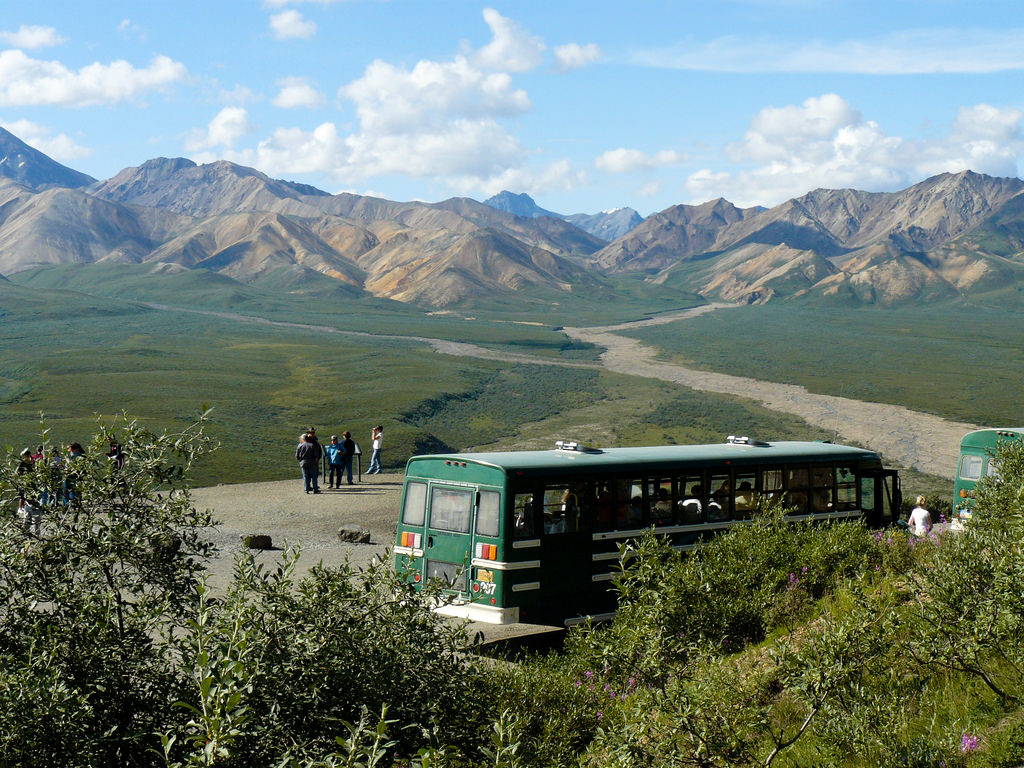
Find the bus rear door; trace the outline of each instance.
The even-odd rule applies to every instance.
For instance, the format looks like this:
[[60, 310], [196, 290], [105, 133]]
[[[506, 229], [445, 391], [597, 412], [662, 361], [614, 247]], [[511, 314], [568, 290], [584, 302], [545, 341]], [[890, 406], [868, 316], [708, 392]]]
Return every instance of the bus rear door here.
[[472, 540], [471, 529], [477, 493], [476, 487], [444, 483], [431, 483], [429, 487], [427, 510], [427, 521], [423, 546], [423, 574], [426, 581], [441, 580], [446, 590], [466, 600], [469, 596], [469, 573], [472, 554]]
[[597, 598], [606, 592], [607, 583], [595, 584], [593, 577], [593, 546], [591, 530], [594, 516], [595, 491], [593, 482], [553, 482], [544, 487], [542, 509], [540, 595], [533, 620], [537, 623], [568, 623], [579, 617], [609, 610], [613, 600], [604, 605]]

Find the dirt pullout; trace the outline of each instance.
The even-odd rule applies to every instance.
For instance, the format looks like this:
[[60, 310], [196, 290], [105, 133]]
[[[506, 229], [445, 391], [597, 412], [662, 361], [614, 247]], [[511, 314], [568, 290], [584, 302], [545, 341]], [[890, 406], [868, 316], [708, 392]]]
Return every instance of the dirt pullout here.
[[604, 347], [600, 360], [606, 369], [619, 373], [643, 376], [676, 383], [695, 389], [739, 396], [757, 401], [770, 409], [795, 415], [836, 435], [838, 440], [859, 444], [881, 453], [886, 460], [942, 477], [953, 478], [960, 440], [965, 432], [979, 428], [975, 425], [947, 420], [898, 406], [811, 393], [801, 386], [767, 382], [745, 377], [698, 370], [658, 360], [656, 349], [633, 339], [617, 335], [612, 331], [670, 322], [731, 305], [710, 305], [637, 323], [597, 328], [566, 328], [564, 332], [572, 338]]
[[[354, 566], [365, 567], [375, 557], [381, 557], [394, 542], [402, 481], [402, 474], [363, 476], [363, 481], [344, 486], [339, 490], [322, 487], [322, 494], [304, 494], [300, 476], [292, 480], [196, 488], [192, 490], [193, 503], [198, 509], [210, 509], [217, 524], [207, 530], [207, 536], [218, 545], [220, 552], [210, 563], [210, 584], [220, 588], [231, 580], [235, 552], [243, 551], [242, 536], [262, 533], [272, 537], [273, 550], [251, 550], [260, 562], [276, 566], [285, 545], [301, 545], [301, 555], [297, 568], [300, 576], [319, 563], [335, 567], [348, 559]], [[338, 538], [338, 530], [344, 526], [364, 528], [370, 533], [370, 544], [347, 543]]]

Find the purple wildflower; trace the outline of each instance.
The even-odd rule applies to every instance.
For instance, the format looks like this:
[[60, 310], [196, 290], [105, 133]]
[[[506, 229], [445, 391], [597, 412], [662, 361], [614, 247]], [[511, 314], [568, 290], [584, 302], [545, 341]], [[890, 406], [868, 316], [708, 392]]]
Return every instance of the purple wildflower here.
[[590, 669], [585, 672], [585, 677], [589, 680], [593, 678], [593, 673]]
[[977, 750], [979, 746], [979, 740], [977, 736], [966, 733], [962, 736], [961, 747], [961, 752], [965, 754]]

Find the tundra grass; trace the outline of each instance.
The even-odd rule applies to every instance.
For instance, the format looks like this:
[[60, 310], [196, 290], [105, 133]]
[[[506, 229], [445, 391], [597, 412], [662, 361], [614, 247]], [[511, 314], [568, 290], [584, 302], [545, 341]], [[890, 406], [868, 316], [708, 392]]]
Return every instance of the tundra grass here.
[[39, 414], [45, 414], [52, 442], [67, 443], [95, 432], [97, 419], [108, 421], [123, 410], [157, 431], [183, 425], [206, 405], [212, 406], [211, 434], [223, 445], [195, 475], [199, 483], [226, 483], [294, 477], [294, 445], [301, 430], [312, 423], [325, 435], [349, 429], [365, 449], [371, 425], [386, 424], [385, 464], [398, 469], [410, 455], [432, 450], [494, 447], [500, 441], [521, 447], [548, 447], [557, 437], [571, 437], [602, 445], [635, 445], [668, 442], [716, 442], [735, 430], [776, 438], [812, 436], [806, 424], [730, 397], [683, 392], [681, 387], [584, 368], [531, 365], [438, 355], [422, 343], [393, 338], [343, 335], [326, 328], [302, 328], [236, 320], [202, 313], [159, 311], [115, 300], [98, 303], [80, 294], [58, 293], [56, 301], [35, 303], [16, 286], [0, 295], [5, 332], [0, 343], [0, 444], [16, 449], [40, 442]]
[[899, 309], [839, 310], [781, 305], [723, 309], [674, 324], [631, 330], [625, 334], [662, 349], [667, 356], [693, 367], [805, 386], [810, 391], [868, 401], [892, 403], [946, 418], [987, 425], [1017, 425], [1021, 420], [1019, 384], [1024, 376], [1024, 315], [992, 308], [957, 305], [907, 307]]

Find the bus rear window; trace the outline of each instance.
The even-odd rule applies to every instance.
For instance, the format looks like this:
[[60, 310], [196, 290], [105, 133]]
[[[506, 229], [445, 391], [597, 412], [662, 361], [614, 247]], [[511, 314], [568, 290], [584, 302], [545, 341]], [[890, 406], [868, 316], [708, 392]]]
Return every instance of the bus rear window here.
[[469, 490], [440, 487], [436, 486], [432, 488], [431, 497], [430, 527], [434, 529], [463, 533], [469, 533], [473, 498], [474, 494]]
[[964, 455], [961, 460], [960, 471], [960, 478], [967, 480], [976, 481], [981, 478], [982, 466], [982, 457], [976, 456]]
[[500, 493], [493, 491], [481, 491], [479, 499], [476, 532], [480, 536], [497, 537], [499, 533], [499, 507]]
[[402, 515], [403, 524], [414, 526], [423, 526], [425, 518], [426, 483], [418, 482], [409, 482], [406, 486]]

